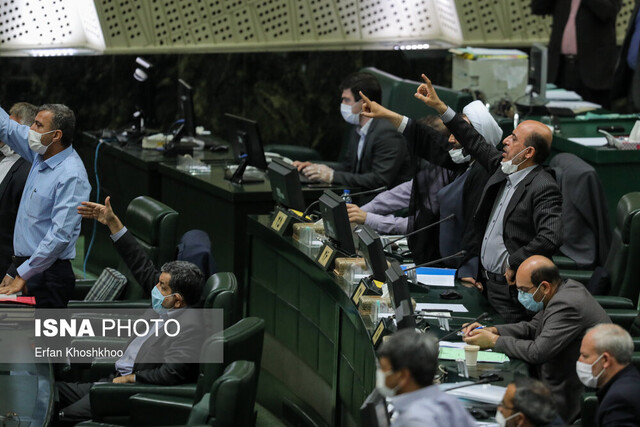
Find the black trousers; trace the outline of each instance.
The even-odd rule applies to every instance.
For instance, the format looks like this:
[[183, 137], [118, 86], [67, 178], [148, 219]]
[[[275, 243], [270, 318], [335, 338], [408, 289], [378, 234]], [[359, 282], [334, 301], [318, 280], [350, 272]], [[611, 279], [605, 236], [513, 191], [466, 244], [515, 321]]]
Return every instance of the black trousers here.
[[500, 315], [504, 320], [505, 323], [515, 323], [526, 320], [530, 320], [531, 317], [523, 306], [519, 302], [517, 298], [517, 290], [516, 286], [509, 286], [506, 281], [498, 281], [483, 277], [487, 291], [488, 300], [491, 305]]
[[59, 421], [64, 422], [70, 421], [77, 422], [91, 419], [90, 390], [94, 383], [78, 383], [56, 382], [55, 386], [58, 397]]
[[[75, 285], [75, 277], [70, 260], [56, 260], [48, 269], [34, 276], [27, 281], [27, 294], [36, 298], [36, 308], [65, 308], [72, 295]], [[14, 257], [14, 267], [16, 268], [29, 258], [23, 257]]]

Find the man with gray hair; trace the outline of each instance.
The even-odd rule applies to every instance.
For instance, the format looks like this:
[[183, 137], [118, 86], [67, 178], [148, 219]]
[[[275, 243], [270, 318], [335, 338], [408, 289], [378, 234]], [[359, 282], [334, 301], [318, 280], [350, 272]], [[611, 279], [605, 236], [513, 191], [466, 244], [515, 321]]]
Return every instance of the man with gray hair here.
[[526, 377], [520, 377], [508, 385], [502, 400], [498, 407], [496, 414], [496, 423], [502, 427], [535, 427], [564, 425], [561, 418], [557, 415], [556, 408], [551, 392], [541, 381]]
[[381, 395], [388, 397], [396, 396], [392, 401], [397, 417], [392, 417], [392, 426], [455, 426], [462, 427], [475, 425], [475, 421], [464, 408], [458, 399], [441, 391], [437, 385], [433, 385], [433, 380], [438, 364], [438, 342], [432, 335], [419, 333], [412, 329], [405, 329], [397, 332], [385, 340], [378, 352], [379, 366], [376, 373], [376, 386]]
[[74, 213], [77, 206], [89, 197], [91, 189], [85, 168], [79, 156], [72, 146], [75, 129], [75, 116], [72, 110], [61, 104], [46, 104], [39, 107], [31, 127], [14, 122], [4, 109], [0, 108], [0, 139], [26, 160], [33, 163], [26, 181], [17, 215], [13, 240], [14, 259], [0, 285], [0, 294], [14, 294], [20, 292], [35, 297], [36, 307], [66, 307], [75, 286], [75, 278], [70, 260], [75, 257], [75, 245], [81, 229], [81, 218]]
[[[20, 201], [29, 172], [31, 164], [16, 153], [7, 145], [0, 141], [0, 278], [4, 276], [12, 262], [14, 229]], [[34, 105], [24, 102], [20, 102], [13, 105], [10, 111], [10, 118], [18, 123], [29, 126], [33, 123], [37, 109]]]
[[580, 380], [585, 386], [598, 389], [596, 393], [599, 401], [599, 406], [596, 418], [598, 426], [640, 426], [640, 373], [631, 363], [634, 346], [631, 337], [627, 331], [615, 324], [599, 324], [588, 330], [583, 339], [580, 349], [580, 356], [576, 364], [576, 371]]

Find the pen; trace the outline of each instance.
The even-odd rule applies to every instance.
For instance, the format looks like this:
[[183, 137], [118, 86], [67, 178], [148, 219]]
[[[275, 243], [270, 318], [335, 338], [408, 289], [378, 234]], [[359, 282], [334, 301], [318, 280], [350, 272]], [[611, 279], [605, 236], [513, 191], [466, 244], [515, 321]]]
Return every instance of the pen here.
[[479, 326], [473, 329], [474, 330], [483, 329], [486, 327], [484, 326]]

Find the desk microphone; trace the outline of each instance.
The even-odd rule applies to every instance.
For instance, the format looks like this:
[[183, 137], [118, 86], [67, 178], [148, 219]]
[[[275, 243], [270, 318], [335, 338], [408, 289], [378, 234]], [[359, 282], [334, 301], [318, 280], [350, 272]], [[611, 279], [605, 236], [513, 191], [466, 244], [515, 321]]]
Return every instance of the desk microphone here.
[[461, 251], [451, 255], [427, 262], [426, 262], [404, 270], [405, 273], [409, 271], [417, 269], [417, 268], [426, 267], [437, 264], [441, 262], [449, 259], [463, 257], [467, 254], [465, 250], [461, 250]]
[[[453, 331], [438, 339], [438, 342], [442, 341], [449, 337], [454, 335], [466, 327], [466, 324], [461, 327]], [[478, 322], [490, 316], [487, 312], [484, 312], [476, 318], [469, 322], [469, 324], [473, 324], [474, 322]]]
[[[386, 186], [382, 186], [375, 189], [359, 192], [350, 194], [351, 197], [369, 194], [379, 192], [385, 191], [389, 188]], [[303, 217], [306, 217], [309, 212], [313, 206], [319, 204], [319, 200], [315, 200], [317, 201], [312, 202], [303, 213]]]
[[383, 250], [389, 246], [390, 245], [397, 242], [398, 241], [413, 235], [416, 234], [433, 227], [441, 223], [452, 219], [456, 217], [453, 213], [448, 216], [436, 222], [430, 224], [426, 226], [412, 232], [404, 235], [389, 242], [383, 246]]

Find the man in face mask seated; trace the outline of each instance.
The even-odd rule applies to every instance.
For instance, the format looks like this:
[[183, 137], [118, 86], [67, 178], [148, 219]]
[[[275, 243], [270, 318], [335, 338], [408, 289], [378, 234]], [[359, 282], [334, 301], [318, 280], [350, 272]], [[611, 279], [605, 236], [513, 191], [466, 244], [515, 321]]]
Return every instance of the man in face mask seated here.
[[[204, 335], [201, 319], [196, 315], [187, 315], [185, 310], [198, 304], [202, 296], [204, 281], [203, 275], [195, 264], [184, 261], [173, 261], [165, 263], [159, 272], [155, 267], [135, 238], [123, 225], [111, 208], [110, 197], [106, 197], [105, 205], [84, 201], [77, 209], [83, 218], [95, 219], [108, 226], [116, 249], [125, 262], [137, 281], [151, 295], [152, 307], [162, 321], [171, 318], [180, 320], [180, 334], [176, 337], [170, 337], [161, 332], [158, 336], [152, 333], [135, 338], [129, 342], [122, 357], [116, 362], [114, 374], [109, 378], [99, 380], [122, 384], [135, 382], [162, 385], [172, 385], [195, 381], [198, 373], [198, 363], [185, 363], [184, 360], [197, 360]], [[74, 421], [91, 418], [91, 409], [89, 395], [92, 383], [68, 383], [60, 382], [55, 384], [59, 395], [60, 419]], [[165, 363], [152, 363], [144, 360], [147, 354], [153, 354], [154, 361], [161, 359]]]
[[491, 174], [476, 208], [474, 219], [476, 240], [476, 252], [480, 258], [480, 278], [478, 288], [486, 287], [489, 301], [507, 323], [516, 322], [530, 318], [523, 306], [519, 304], [515, 287], [515, 273], [522, 262], [532, 255], [552, 256], [562, 244], [562, 197], [556, 181], [542, 166], [550, 152], [552, 134], [548, 127], [542, 123], [530, 120], [520, 123], [512, 133], [504, 139], [502, 151], [485, 142], [484, 138], [458, 114], [441, 101], [428, 78], [423, 74], [424, 83], [419, 86], [415, 96], [440, 114], [445, 124], [468, 153]]
[[548, 388], [541, 381], [526, 377], [520, 377], [508, 385], [502, 401], [498, 406], [495, 419], [499, 427], [544, 427], [561, 426], [565, 425], [557, 414], [553, 397]]
[[579, 358], [576, 365], [576, 370], [581, 382], [588, 387], [598, 389], [596, 393], [599, 401], [599, 406], [596, 418], [598, 426], [637, 426], [640, 422], [640, 373], [631, 363], [634, 346], [632, 339], [628, 332], [616, 324], [600, 324], [588, 330], [582, 341]]
[[350, 134], [349, 143], [344, 161], [334, 168], [321, 164], [297, 161], [293, 164], [312, 181], [335, 184], [364, 190], [377, 188], [384, 186], [391, 188], [410, 179], [413, 174], [407, 149], [402, 137], [390, 124], [383, 120], [373, 120], [362, 115], [362, 100], [358, 92], [371, 93], [373, 98], [380, 102], [382, 95], [381, 86], [374, 75], [358, 72], [350, 75], [340, 84], [341, 98], [340, 111], [345, 121], [354, 127]]
[[381, 395], [389, 399], [396, 415], [392, 416], [391, 426], [432, 426], [436, 427], [455, 426], [459, 427], [474, 426], [475, 422], [458, 399], [441, 391], [438, 386], [432, 383], [438, 364], [438, 342], [432, 335], [417, 332], [413, 329], [403, 329], [386, 338], [378, 352], [379, 366], [376, 373], [376, 386]]
[[581, 394], [584, 390], [575, 371], [575, 362], [578, 357], [582, 337], [589, 328], [600, 323], [611, 323], [609, 317], [600, 305], [586, 289], [584, 285], [571, 279], [565, 280], [560, 278], [559, 270], [550, 259], [540, 256], [532, 256], [523, 262], [517, 272], [516, 283], [519, 301], [529, 310], [537, 313], [531, 321], [485, 327], [475, 322], [464, 329], [464, 341], [485, 348], [491, 348], [515, 358], [520, 359], [534, 366], [538, 377], [550, 388], [557, 406], [559, 414], [565, 421], [571, 422], [579, 415]]

